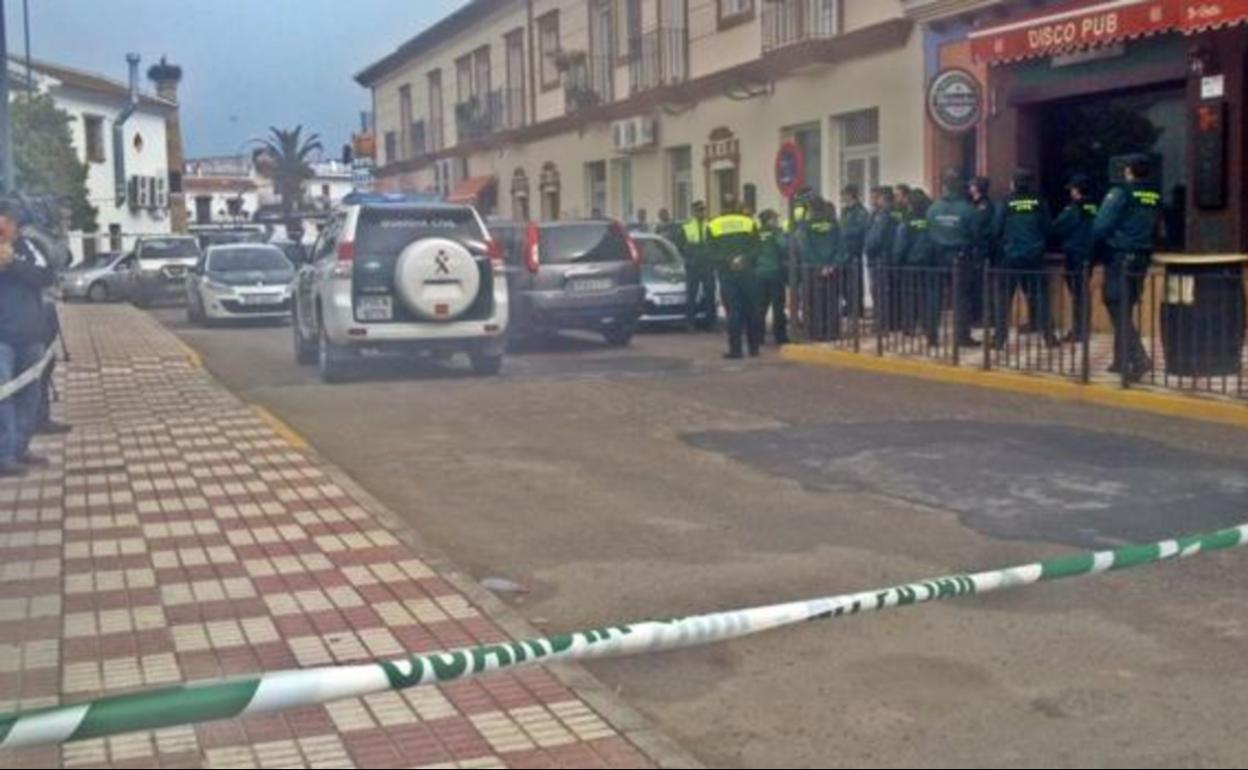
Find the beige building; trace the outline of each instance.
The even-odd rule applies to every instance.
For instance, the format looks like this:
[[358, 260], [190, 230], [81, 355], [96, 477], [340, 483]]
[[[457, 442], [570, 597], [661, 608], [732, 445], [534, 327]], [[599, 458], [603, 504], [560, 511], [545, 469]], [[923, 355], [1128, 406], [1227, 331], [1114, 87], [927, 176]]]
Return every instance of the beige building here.
[[805, 153], [808, 183], [833, 201], [841, 186], [924, 180], [924, 74], [922, 41], [898, 0], [473, 0], [358, 74], [357, 81], [373, 91], [380, 189], [439, 192], [453, 198], [475, 200], [485, 212], [508, 218], [575, 218], [599, 213], [629, 221], [644, 207], [652, 222], [661, 207], [682, 219], [695, 199], [706, 199], [714, 212], [727, 195], [754, 202], [759, 209], [783, 205], [775, 184], [774, 157], [783, 139], [794, 139]]

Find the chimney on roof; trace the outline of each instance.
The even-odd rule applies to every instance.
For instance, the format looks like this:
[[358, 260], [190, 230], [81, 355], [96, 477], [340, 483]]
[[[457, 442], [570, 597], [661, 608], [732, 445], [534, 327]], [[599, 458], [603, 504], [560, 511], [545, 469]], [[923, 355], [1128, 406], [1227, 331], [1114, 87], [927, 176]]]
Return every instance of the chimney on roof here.
[[[174, 233], [186, 233], [188, 228], [188, 215], [183, 187], [183, 178], [185, 170], [185, 158], [180, 123], [179, 109], [175, 106], [166, 117], [167, 158], [169, 169], [168, 185], [171, 225]], [[169, 63], [163, 55], [159, 62], [148, 69], [148, 78], [155, 83], [158, 97], [178, 105], [178, 88], [183, 76], [181, 67]]]

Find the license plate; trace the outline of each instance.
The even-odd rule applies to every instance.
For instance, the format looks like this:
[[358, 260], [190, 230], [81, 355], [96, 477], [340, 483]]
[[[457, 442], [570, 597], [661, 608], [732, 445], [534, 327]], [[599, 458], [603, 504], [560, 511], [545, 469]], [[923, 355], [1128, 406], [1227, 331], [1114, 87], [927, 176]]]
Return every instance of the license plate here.
[[570, 281], [569, 286], [570, 290], [574, 292], [583, 292], [602, 291], [611, 289], [613, 285], [612, 279], [607, 278], [599, 279], [579, 279]]
[[656, 299], [656, 304], [660, 306], [674, 306], [682, 304], [685, 302], [685, 297], [681, 295], [659, 295]]
[[364, 321], [384, 321], [393, 319], [393, 312], [392, 297], [359, 297], [357, 301], [357, 316]]
[[246, 305], [268, 305], [279, 304], [282, 300], [282, 296], [278, 294], [254, 294], [242, 296], [242, 302]]

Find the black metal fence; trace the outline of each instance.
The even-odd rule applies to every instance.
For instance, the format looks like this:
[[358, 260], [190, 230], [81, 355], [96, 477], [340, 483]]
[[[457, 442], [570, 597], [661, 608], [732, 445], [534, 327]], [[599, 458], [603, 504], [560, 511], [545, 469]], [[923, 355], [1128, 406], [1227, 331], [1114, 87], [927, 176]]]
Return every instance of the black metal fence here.
[[1020, 270], [959, 264], [937, 267], [852, 264], [832, 267], [805, 266], [798, 271], [790, 324], [798, 338], [864, 354], [922, 357], [960, 366], [1052, 374], [1087, 383], [1097, 379], [1130, 387], [1138, 384], [1248, 398], [1245, 376], [1245, 279], [1240, 266], [1151, 269], [1130, 266], [1069, 270], [1058, 264], [1042, 269]]

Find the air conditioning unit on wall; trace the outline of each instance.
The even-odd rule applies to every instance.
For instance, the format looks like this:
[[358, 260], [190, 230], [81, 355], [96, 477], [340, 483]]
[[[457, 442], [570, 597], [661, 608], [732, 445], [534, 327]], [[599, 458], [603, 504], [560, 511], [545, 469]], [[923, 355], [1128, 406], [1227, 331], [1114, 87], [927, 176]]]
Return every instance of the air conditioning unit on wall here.
[[613, 149], [618, 153], [632, 153], [647, 150], [657, 145], [658, 140], [657, 119], [652, 116], [639, 116], [631, 118], [613, 122], [611, 128]]

